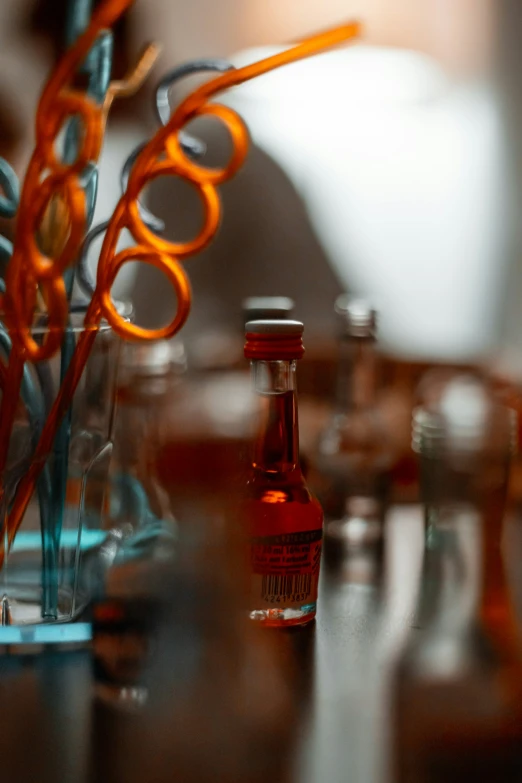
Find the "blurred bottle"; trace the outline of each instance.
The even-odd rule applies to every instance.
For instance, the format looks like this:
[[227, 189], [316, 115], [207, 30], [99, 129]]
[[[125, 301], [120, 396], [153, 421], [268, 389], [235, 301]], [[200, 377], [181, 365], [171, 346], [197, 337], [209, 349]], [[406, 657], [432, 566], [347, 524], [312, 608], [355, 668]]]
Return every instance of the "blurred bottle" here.
[[159, 482], [156, 469], [158, 442], [170, 407], [185, 374], [184, 346], [178, 341], [159, 341], [151, 344], [130, 344], [123, 347], [117, 389], [117, 406], [114, 429], [114, 444], [111, 466], [109, 506], [106, 517], [106, 526], [109, 530], [104, 542], [85, 556], [82, 577], [95, 599], [92, 609], [93, 631], [93, 656], [96, 693], [104, 700], [128, 707], [139, 705], [146, 695], [142, 684], [163, 598], [161, 585], [174, 553], [176, 526], [168, 495]]
[[339, 361], [335, 407], [331, 417], [320, 437], [316, 455], [313, 485], [323, 506], [327, 520], [335, 522], [326, 526], [325, 537], [342, 540], [347, 547], [378, 543], [382, 536], [382, 523], [388, 495], [389, 473], [393, 457], [375, 400], [377, 361], [376, 350], [377, 314], [366, 302], [343, 295], [337, 299], [335, 307], [339, 322]]
[[400, 661], [396, 681], [394, 726], [395, 732], [394, 779], [401, 783], [451, 783], [464, 780], [513, 782], [522, 780], [522, 662], [516, 625], [507, 584], [501, 550], [501, 537], [510, 460], [516, 423], [511, 411], [494, 403], [487, 387], [476, 378], [461, 376], [449, 380], [414, 414], [413, 445], [420, 455], [422, 491], [426, 524], [426, 549], [416, 627]]
[[315, 618], [322, 537], [323, 514], [319, 504], [308, 490], [299, 463], [299, 453], [296, 382], [296, 360], [301, 358], [304, 352], [302, 341], [303, 325], [296, 320], [250, 321], [246, 326], [245, 356], [251, 359], [253, 385], [263, 404], [262, 421], [255, 445], [253, 461], [248, 481], [245, 511], [251, 537], [251, 576], [250, 617], [266, 625], [283, 626], [307, 623]]
[[153, 533], [148, 529], [142, 533], [118, 535], [112, 530], [101, 552], [106, 561], [102, 581], [92, 607], [93, 642], [92, 653], [95, 698], [112, 708], [132, 712], [142, 708], [149, 695], [145, 681], [157, 641], [157, 637], [166, 602], [165, 584], [170, 575], [177, 552], [175, 536], [164, 526]]
[[111, 473], [111, 504], [109, 516], [112, 524], [127, 524], [135, 528], [145, 523], [152, 516], [158, 519], [167, 519], [171, 517], [169, 502], [156, 477], [156, 453], [162, 430], [177, 387], [186, 370], [186, 361], [183, 343], [178, 340], [162, 341], [146, 344], [128, 344], [123, 346], [117, 388], [117, 405]]

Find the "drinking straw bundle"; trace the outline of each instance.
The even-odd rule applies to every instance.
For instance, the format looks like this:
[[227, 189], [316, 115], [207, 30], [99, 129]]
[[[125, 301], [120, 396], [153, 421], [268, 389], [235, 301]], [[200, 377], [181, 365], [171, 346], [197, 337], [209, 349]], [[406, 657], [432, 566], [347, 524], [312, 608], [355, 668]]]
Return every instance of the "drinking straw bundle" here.
[[[204, 84], [185, 98], [168, 120], [142, 148], [131, 167], [126, 187], [108, 223], [98, 262], [96, 284], [85, 313], [83, 330], [66, 358], [59, 389], [41, 430], [28, 468], [0, 525], [0, 567], [13, 542], [47, 459], [56, 444], [62, 422], [66, 416], [101, 323], [104, 319], [121, 338], [132, 340], [154, 340], [172, 337], [184, 324], [190, 311], [191, 295], [188, 279], [180, 262], [204, 249], [212, 241], [221, 220], [221, 206], [217, 187], [232, 177], [244, 162], [248, 147], [248, 132], [241, 118], [232, 109], [210, 101], [217, 93], [279, 67], [358, 36], [359, 26], [353, 23], [314, 36], [281, 53], [242, 68], [225, 71]], [[94, 170], [99, 156], [108, 110], [115, 95], [138, 85], [156, 57], [156, 49], [148, 47], [130, 84], [107, 83], [102, 95], [79, 91], [71, 86], [78, 68], [133, 0], [106, 0], [97, 7], [86, 29], [64, 55], [44, 88], [36, 114], [36, 142], [21, 191], [14, 244], [5, 277], [5, 289], [0, 304], [12, 347], [5, 365], [1, 364], [0, 379], [3, 392], [0, 410], [0, 478], [4, 474], [12, 429], [19, 399], [23, 395], [25, 363], [41, 364], [63, 349], [70, 308], [71, 277], [92, 215], [84, 173]], [[177, 307], [170, 323], [159, 329], [148, 330], [129, 322], [118, 312], [111, 297], [111, 288], [119, 271], [126, 263], [136, 261], [151, 265], [163, 272], [176, 293]], [[174, 243], [156, 234], [144, 218], [138, 197], [151, 181], [164, 174], [183, 178], [196, 189], [203, 205], [203, 225], [199, 234], [188, 242]], [[181, 140], [187, 123], [201, 115], [212, 115], [221, 121], [229, 131], [234, 149], [228, 162], [223, 168], [209, 168], [190, 158]], [[61, 206], [61, 241], [48, 244], [37, 241], [52, 204], [58, 199]], [[45, 332], [42, 340], [36, 340], [32, 329], [39, 302], [45, 304]], [[73, 120], [72, 139], [61, 158], [56, 152], [57, 141], [63, 127], [70, 128]], [[118, 238], [127, 229], [135, 240], [135, 245], [117, 252]], [[4, 500], [5, 486], [0, 481], [0, 501]], [[60, 525], [54, 518], [50, 524]]]
[[[66, 500], [72, 407], [69, 406], [59, 425], [54, 441], [52, 460], [43, 465], [37, 483], [39, 512], [42, 542], [42, 617], [48, 620], [58, 618], [58, 562]], [[79, 68], [86, 77], [85, 97], [101, 110], [104, 125], [113, 98], [136, 91], [154, 63], [158, 50], [154, 45], [147, 47], [134, 70], [123, 82], [111, 82], [112, 46], [112, 33], [104, 28], [96, 37], [92, 47]], [[31, 374], [29, 361], [25, 361], [20, 392], [26, 410], [31, 431], [30, 451], [38, 441], [46, 415], [53, 403], [55, 385], [49, 363], [43, 360], [33, 363]], [[50, 194], [35, 224], [35, 240], [43, 259], [56, 259], [62, 255], [71, 230], [69, 206], [59, 185]], [[0, 196], [0, 215], [9, 218], [16, 217], [20, 199], [17, 176], [6, 161], [0, 158], [0, 183], [6, 195]], [[61, 164], [76, 162], [83, 132], [79, 116], [73, 113], [60, 123], [64, 130], [61, 158], [55, 153]], [[20, 477], [27, 469], [27, 457], [15, 469], [5, 464], [7, 448], [4, 440], [3, 463], [0, 486], [4, 538], [7, 531], [5, 515]], [[85, 230], [90, 225], [95, 209], [98, 180], [97, 162], [93, 158], [77, 176], [85, 198]], [[70, 0], [66, 19], [67, 41], [72, 44], [89, 24], [92, 0]], [[68, 317], [64, 325], [60, 351], [59, 372], [61, 382], [65, 376], [75, 348], [75, 337]], [[38, 318], [29, 322], [38, 338], [50, 328], [43, 285], [36, 285]], [[77, 264], [69, 262], [63, 271], [68, 311], [82, 310], [82, 305], [71, 301]], [[10, 272], [15, 249], [5, 237], [0, 237], [0, 256]], [[4, 325], [0, 322], [0, 347], [8, 362], [14, 345]], [[2, 391], [6, 390], [7, 368], [3, 363], [0, 367], [2, 382]], [[5, 292], [5, 282], [0, 280], [1, 290]], [[32, 193], [29, 187], [24, 191], [25, 195]], [[62, 89], [62, 98], [68, 94]]]

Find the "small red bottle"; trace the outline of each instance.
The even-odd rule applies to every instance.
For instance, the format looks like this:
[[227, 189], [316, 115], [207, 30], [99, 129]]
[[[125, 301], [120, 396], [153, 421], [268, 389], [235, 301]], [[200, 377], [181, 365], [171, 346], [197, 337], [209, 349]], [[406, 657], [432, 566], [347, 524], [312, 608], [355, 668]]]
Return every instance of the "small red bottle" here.
[[304, 480], [299, 463], [299, 450], [296, 385], [296, 360], [301, 358], [304, 352], [302, 340], [303, 323], [289, 320], [259, 320], [246, 323], [245, 356], [250, 359], [255, 392], [261, 396], [262, 418], [247, 486], [247, 516], [250, 527], [251, 581], [250, 618], [268, 626], [286, 626], [303, 624], [315, 619], [323, 527], [323, 512], [318, 502], [311, 494]]

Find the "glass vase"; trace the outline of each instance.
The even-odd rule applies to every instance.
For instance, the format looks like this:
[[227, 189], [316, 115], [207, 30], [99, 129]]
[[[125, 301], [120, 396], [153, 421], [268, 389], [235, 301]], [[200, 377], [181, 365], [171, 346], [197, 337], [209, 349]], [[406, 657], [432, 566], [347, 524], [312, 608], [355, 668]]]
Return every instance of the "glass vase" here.
[[[72, 314], [64, 333], [60, 351], [48, 361], [25, 363], [18, 402], [10, 435], [6, 466], [0, 479], [3, 488], [0, 510], [3, 539], [3, 559], [0, 571], [0, 645], [54, 642], [81, 642], [90, 638], [90, 623], [82, 621], [82, 616], [90, 600], [103, 559], [107, 535], [102, 522], [108, 501], [108, 481], [112, 444], [116, 375], [120, 342], [108, 325], [102, 324], [97, 332], [90, 355], [67, 411], [57, 431], [52, 449], [40, 470], [31, 499], [10, 547], [8, 541], [11, 511], [22, 481], [32, 462], [34, 450], [83, 328], [83, 313]], [[8, 366], [11, 349], [10, 337], [4, 327], [0, 327], [0, 346], [4, 366]], [[45, 339], [47, 328], [43, 316], [33, 328], [32, 336], [37, 342]]]

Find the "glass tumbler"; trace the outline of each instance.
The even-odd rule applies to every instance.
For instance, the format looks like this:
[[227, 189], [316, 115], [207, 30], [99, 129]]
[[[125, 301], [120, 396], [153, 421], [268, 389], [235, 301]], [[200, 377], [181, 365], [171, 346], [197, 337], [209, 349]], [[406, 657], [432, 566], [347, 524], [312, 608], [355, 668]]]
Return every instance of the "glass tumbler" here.
[[[56, 435], [53, 447], [43, 464], [30, 501], [10, 547], [8, 543], [11, 510], [16, 500], [21, 481], [31, 465], [35, 448], [83, 328], [83, 313], [71, 315], [64, 333], [60, 351], [48, 361], [25, 364], [9, 442], [6, 466], [0, 478], [2, 489], [0, 507], [2, 531], [2, 561], [0, 569], [0, 644], [64, 641], [83, 641], [90, 636], [90, 623], [70, 623], [80, 617], [89, 601], [92, 581], [83, 578], [83, 568], [97, 557], [106, 537], [102, 522], [107, 501], [106, 492], [112, 445], [111, 439], [115, 397], [114, 392], [120, 342], [108, 325], [102, 323], [78, 385]], [[0, 350], [4, 367], [8, 364], [11, 342], [7, 331], [0, 325]], [[33, 337], [37, 342], [46, 338], [47, 327], [43, 315], [33, 328]]]

